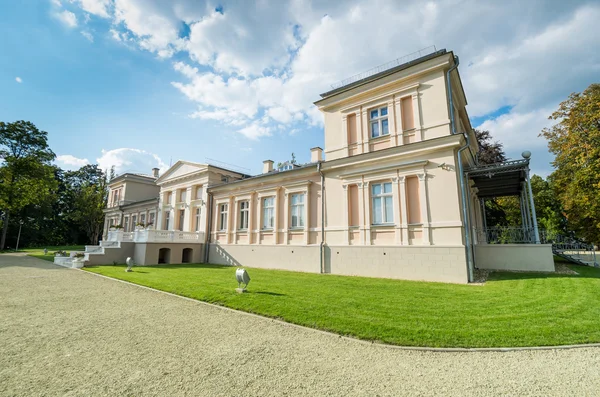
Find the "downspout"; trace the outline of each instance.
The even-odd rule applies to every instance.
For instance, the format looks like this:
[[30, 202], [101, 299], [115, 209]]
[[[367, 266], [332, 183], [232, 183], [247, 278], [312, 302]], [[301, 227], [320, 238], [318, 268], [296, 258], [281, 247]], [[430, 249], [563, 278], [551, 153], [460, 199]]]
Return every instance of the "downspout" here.
[[213, 198], [212, 193], [207, 191], [207, 220], [208, 222], [206, 230], [205, 246], [204, 259], [204, 263], [209, 263], [209, 248], [212, 226], [212, 220], [213, 204], [212, 206]]
[[325, 273], [324, 264], [324, 248], [325, 234], [324, 236], [325, 226], [324, 210], [325, 208], [325, 199], [324, 195], [325, 183], [324, 175], [321, 169], [322, 162], [317, 163], [317, 170], [321, 177], [321, 231], [320, 254], [320, 273]]
[[[470, 139], [468, 133], [462, 133], [466, 141], [464, 146], [460, 147], [457, 153], [457, 162], [459, 174], [462, 202], [462, 209], [464, 222], [465, 238], [465, 247], [467, 260], [468, 280], [469, 282], [473, 282], [473, 261], [471, 248], [471, 239], [472, 241], [469, 219], [469, 215], [467, 207], [467, 199], [466, 186], [464, 178], [464, 171], [461, 157], [461, 153], [465, 150], [470, 147]], [[457, 134], [454, 113], [453, 99], [450, 73], [459, 67], [459, 56], [454, 56], [455, 65], [448, 70], [447, 75], [447, 86], [449, 98], [450, 111], [451, 131], [452, 135]]]

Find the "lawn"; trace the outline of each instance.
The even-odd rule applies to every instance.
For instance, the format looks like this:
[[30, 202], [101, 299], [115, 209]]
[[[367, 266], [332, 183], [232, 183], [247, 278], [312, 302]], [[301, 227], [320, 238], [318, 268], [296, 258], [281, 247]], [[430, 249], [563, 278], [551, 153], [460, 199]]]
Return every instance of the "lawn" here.
[[[67, 251], [67, 255], [72, 251], [83, 251], [85, 248], [85, 246], [47, 246], [49, 247], [33, 248], [28, 248], [19, 250], [19, 252], [24, 252], [28, 254], [26, 255], [53, 262], [54, 260], [54, 252], [59, 251]], [[48, 248], [48, 255], [44, 255], [44, 248]]]
[[132, 273], [125, 272], [123, 266], [101, 266], [85, 268], [85, 270], [188, 297], [293, 323], [363, 339], [406, 346], [457, 347], [485, 347], [540, 346], [600, 342], [600, 269], [577, 266], [572, 268], [581, 274], [576, 276], [517, 273], [492, 273], [485, 285], [460, 285], [327, 275], [247, 268], [252, 279], [246, 294], [236, 294], [235, 268], [215, 265], [166, 265], [162, 266], [136, 267]]

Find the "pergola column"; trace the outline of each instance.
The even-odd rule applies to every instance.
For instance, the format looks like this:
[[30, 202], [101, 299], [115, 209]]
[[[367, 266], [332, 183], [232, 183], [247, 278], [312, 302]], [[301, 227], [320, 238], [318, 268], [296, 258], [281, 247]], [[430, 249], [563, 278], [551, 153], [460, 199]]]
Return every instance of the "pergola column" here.
[[526, 176], [529, 196], [531, 208], [531, 213], [533, 224], [535, 239], [535, 243], [537, 244], [541, 244], [540, 240], [538, 227], [534, 201], [533, 196], [530, 177], [530, 171], [528, 166], [526, 173]]

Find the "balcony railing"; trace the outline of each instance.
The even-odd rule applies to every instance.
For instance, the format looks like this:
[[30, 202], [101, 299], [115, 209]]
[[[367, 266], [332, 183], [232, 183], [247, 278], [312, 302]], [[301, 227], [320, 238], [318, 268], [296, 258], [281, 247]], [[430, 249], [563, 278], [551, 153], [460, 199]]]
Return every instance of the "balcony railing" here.
[[141, 229], [131, 232], [118, 231], [108, 231], [107, 241], [118, 242], [137, 242], [141, 243], [156, 242], [193, 243], [204, 243], [204, 233], [200, 232], [167, 231], [165, 230], [151, 230]]
[[475, 228], [475, 240], [476, 244], [531, 244], [535, 243], [535, 233], [534, 228], [512, 227], [492, 227], [488, 228]]

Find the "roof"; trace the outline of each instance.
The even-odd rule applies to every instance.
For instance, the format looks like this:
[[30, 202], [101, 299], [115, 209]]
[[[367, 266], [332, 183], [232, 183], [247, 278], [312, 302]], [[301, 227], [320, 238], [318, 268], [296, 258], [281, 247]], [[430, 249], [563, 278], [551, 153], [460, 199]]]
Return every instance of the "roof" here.
[[214, 188], [228, 186], [233, 185], [244, 182], [250, 180], [258, 180], [256, 179], [271, 177], [276, 175], [280, 175], [288, 173], [296, 172], [312, 167], [316, 167], [318, 163], [308, 163], [300, 165], [295, 165], [294, 169], [280, 171], [280, 170], [275, 169], [271, 172], [260, 174], [253, 176], [249, 176], [245, 178], [225, 183], [216, 185], [209, 186], [210, 188]]
[[446, 49], [442, 49], [429, 54], [391, 68], [382, 71], [342, 86], [326, 92], [320, 95], [323, 99], [368, 83], [381, 78], [411, 67], [439, 56], [447, 53]]
[[511, 196], [516, 196], [520, 194], [522, 189], [522, 182], [526, 181], [526, 176], [529, 166], [529, 159], [524, 159], [520, 160], [514, 160], [491, 164], [473, 167], [466, 170], [467, 175], [475, 184], [475, 186], [478, 190], [477, 197], [484, 198]]
[[121, 179], [125, 179], [129, 176], [140, 178], [148, 182], [154, 182], [157, 178], [153, 176], [140, 173], [126, 172], [116, 176], [109, 181], [109, 184], [115, 183]]

